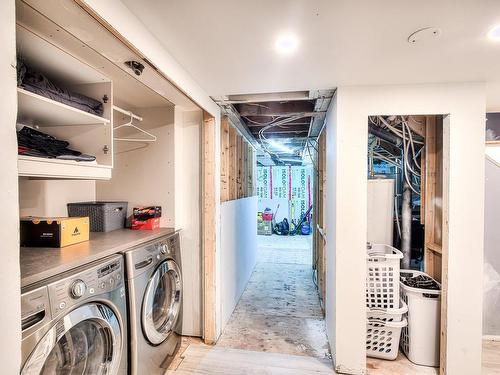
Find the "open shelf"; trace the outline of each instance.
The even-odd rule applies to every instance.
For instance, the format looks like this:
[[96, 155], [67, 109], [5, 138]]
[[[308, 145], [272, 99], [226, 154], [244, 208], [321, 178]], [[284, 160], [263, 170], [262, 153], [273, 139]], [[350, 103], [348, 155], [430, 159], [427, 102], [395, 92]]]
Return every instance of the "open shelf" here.
[[55, 126], [107, 124], [111, 122], [104, 118], [81, 110], [25, 90], [21, 88], [17, 88], [18, 98], [18, 123], [33, 124], [39, 126]]
[[67, 179], [79, 179], [108, 180], [111, 178], [112, 170], [111, 166], [100, 165], [92, 162], [81, 162], [25, 156], [18, 155], [18, 176], [23, 177], [54, 178]]

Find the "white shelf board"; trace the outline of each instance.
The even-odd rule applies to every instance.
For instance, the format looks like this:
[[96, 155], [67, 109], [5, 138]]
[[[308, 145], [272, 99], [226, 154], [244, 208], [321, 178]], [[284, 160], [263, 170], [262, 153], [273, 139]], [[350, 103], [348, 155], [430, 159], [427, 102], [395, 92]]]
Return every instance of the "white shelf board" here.
[[110, 121], [104, 118], [75, 108], [70, 106], [33, 93], [18, 87], [17, 89], [18, 97], [18, 115], [17, 119], [18, 123], [42, 126], [57, 126], [80, 125], [85, 125], [108, 124]]
[[54, 178], [67, 179], [80, 179], [103, 180], [110, 180], [112, 171], [112, 166], [101, 165], [91, 162], [80, 162], [65, 160], [52, 159], [18, 155], [18, 176], [23, 177]]

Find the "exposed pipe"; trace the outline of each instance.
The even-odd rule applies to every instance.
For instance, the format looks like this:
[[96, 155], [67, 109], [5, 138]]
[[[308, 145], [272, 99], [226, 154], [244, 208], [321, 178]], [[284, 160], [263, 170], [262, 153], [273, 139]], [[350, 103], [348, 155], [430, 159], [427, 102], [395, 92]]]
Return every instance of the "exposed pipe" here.
[[369, 132], [377, 137], [382, 139], [392, 144], [397, 147], [400, 147], [402, 144], [402, 139], [396, 135], [377, 126], [370, 124], [369, 125]]
[[401, 262], [401, 267], [404, 269], [410, 269], [411, 249], [411, 231], [412, 219], [411, 200], [411, 196], [412, 190], [408, 183], [404, 180], [403, 191], [402, 207], [401, 232], [401, 250], [403, 254], [403, 258]]

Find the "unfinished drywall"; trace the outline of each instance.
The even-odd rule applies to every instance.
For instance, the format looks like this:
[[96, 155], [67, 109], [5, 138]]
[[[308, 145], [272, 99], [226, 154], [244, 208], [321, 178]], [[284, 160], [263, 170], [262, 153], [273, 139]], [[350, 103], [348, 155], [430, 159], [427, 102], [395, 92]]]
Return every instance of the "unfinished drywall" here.
[[484, 290], [483, 313], [483, 334], [486, 336], [500, 336], [500, 249], [500, 231], [498, 230], [500, 226], [500, 200], [499, 196], [500, 188], [500, 165], [487, 156], [485, 170], [485, 221], [484, 266]]
[[2, 156], [0, 186], [0, 204], [3, 214], [2, 225], [0, 225], [1, 248], [0, 293], [3, 302], [0, 323], [0, 330], [2, 339], [0, 345], [0, 354], [1, 372], [5, 374], [18, 374], [20, 370], [21, 354], [20, 287], [19, 243], [18, 186], [16, 125], [17, 103], [16, 79], [15, 20], [15, 2], [11, 0], [0, 1], [0, 12], [2, 19], [0, 26], [0, 78], [2, 93], [2, 99], [0, 103], [0, 110], [2, 114], [2, 126], [0, 126], [0, 147]]
[[202, 108], [216, 118], [220, 117], [220, 109], [204, 90], [199, 86], [175, 59], [136, 16], [119, 0], [110, 0], [106, 1], [96, 0], [76, 0], [89, 7], [112, 27], [132, 44], [135, 48], [143, 53], [147, 58], [151, 62], [173, 83]]
[[447, 374], [479, 374], [481, 363], [481, 312], [483, 289], [482, 281], [483, 269], [484, 177], [485, 88], [483, 84], [475, 83], [458, 84], [351, 87], [340, 87], [329, 111], [327, 121], [327, 228], [327, 328], [336, 366], [339, 371], [349, 373], [364, 373], [366, 365], [364, 342], [365, 338], [364, 290], [365, 276], [365, 236], [360, 236], [367, 230], [366, 173], [367, 121], [369, 115], [428, 114], [449, 114], [445, 123], [445, 156], [449, 163], [445, 169], [448, 173], [449, 233], [446, 245], [450, 250], [446, 278], [448, 287], [447, 306], [444, 310], [448, 327], [444, 340], [446, 344], [444, 356]]
[[94, 201], [96, 196], [95, 193], [95, 181], [90, 181], [84, 180], [80, 181], [76, 180], [40, 180], [24, 178], [19, 178], [19, 207], [21, 216], [31, 216], [54, 217], [68, 216], [67, 203]]
[[256, 221], [257, 197], [249, 197], [247, 198], [224, 202], [221, 207], [221, 275], [222, 321], [221, 329], [223, 330], [239, 300], [247, 284], [256, 263], [257, 239], [257, 226]]
[[174, 124], [175, 170], [175, 229], [180, 229], [182, 271], [183, 275], [183, 317], [182, 334], [190, 336], [202, 336], [202, 297], [201, 237], [201, 158], [200, 154], [201, 142], [202, 110], [185, 112], [181, 109], [176, 107]]
[[[162, 205], [162, 215], [160, 223], [161, 227], [174, 227], [175, 210], [174, 189], [174, 107], [159, 107], [150, 109], [129, 109], [145, 119], [141, 123], [141, 127], [152, 133], [157, 137], [157, 141], [151, 143], [114, 141], [114, 167], [112, 173], [112, 179], [108, 181], [97, 181], [96, 186], [96, 196], [99, 201], [128, 201], [128, 217], [132, 214], [133, 207], [153, 205]], [[119, 137], [140, 137], [140, 135], [122, 132]]]

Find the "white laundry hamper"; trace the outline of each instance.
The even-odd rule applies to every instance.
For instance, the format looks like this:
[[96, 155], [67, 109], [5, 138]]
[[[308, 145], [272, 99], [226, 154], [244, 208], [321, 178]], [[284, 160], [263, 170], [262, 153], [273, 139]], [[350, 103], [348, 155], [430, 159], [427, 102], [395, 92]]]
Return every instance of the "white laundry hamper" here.
[[388, 360], [392, 360], [396, 359], [398, 355], [401, 332], [403, 328], [407, 326], [407, 322], [405, 318], [400, 321], [387, 321], [387, 319], [367, 319], [366, 353], [370, 357], [378, 358]]
[[[406, 315], [408, 326], [403, 329], [401, 343], [401, 348], [410, 361], [418, 365], [434, 367], [439, 367], [440, 361], [440, 324], [441, 290], [435, 290], [423, 289], [410, 287], [401, 282], [401, 295], [402, 299], [408, 306], [408, 311]], [[422, 272], [410, 270], [401, 270], [401, 279], [423, 275], [430, 277]]]
[[403, 320], [403, 316], [408, 312], [408, 308], [405, 302], [401, 300], [400, 303], [400, 307], [397, 309], [384, 309], [386, 310], [378, 309], [373, 309], [367, 308], [367, 320], [371, 320], [375, 319], [384, 321], [385, 322], [399, 322]]
[[390, 245], [382, 244], [368, 244], [367, 249], [366, 276], [366, 306], [370, 308], [383, 309], [398, 309], [400, 306], [400, 261], [403, 257], [403, 253]]

